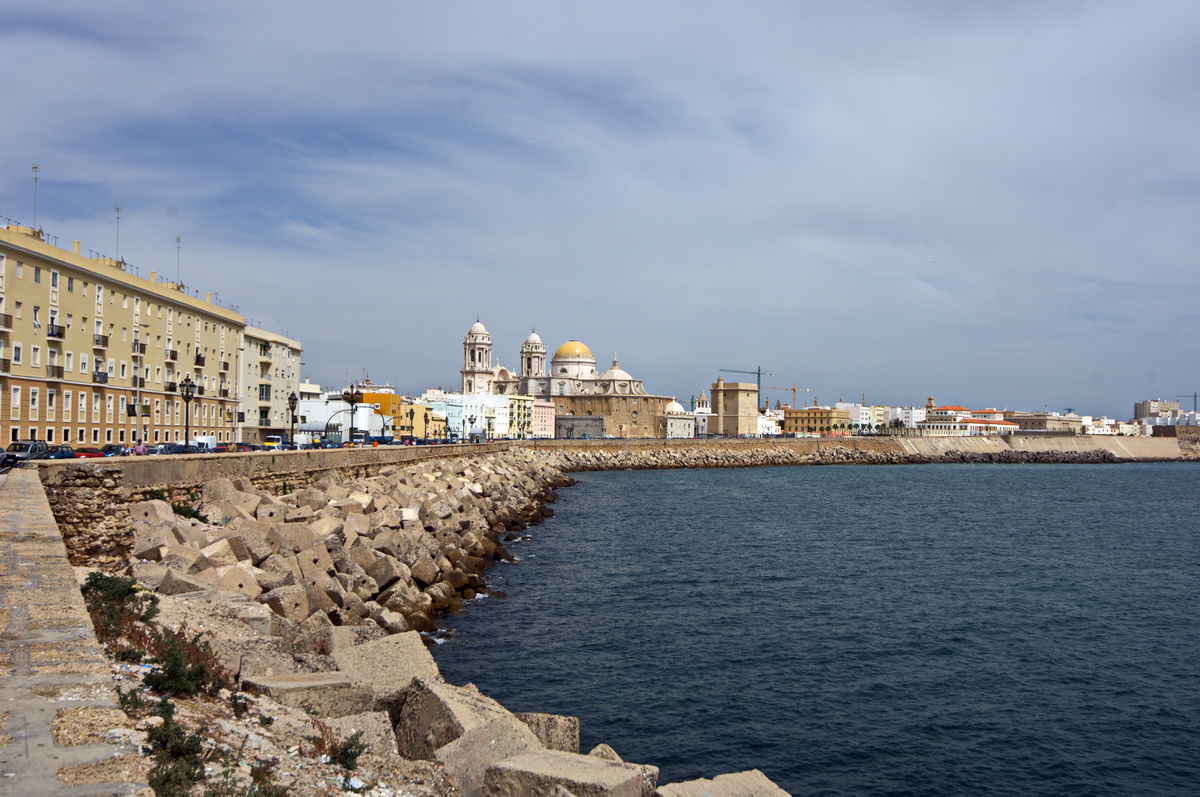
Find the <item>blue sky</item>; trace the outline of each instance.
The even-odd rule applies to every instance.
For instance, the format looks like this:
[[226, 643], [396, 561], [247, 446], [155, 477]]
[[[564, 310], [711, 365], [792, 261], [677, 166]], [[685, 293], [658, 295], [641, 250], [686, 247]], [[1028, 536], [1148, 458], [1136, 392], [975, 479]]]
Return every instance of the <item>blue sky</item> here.
[[478, 317], [493, 334], [497, 358], [510, 367], [531, 328], [552, 348], [572, 337], [586, 342], [604, 366], [613, 355], [651, 391], [690, 399], [727, 368], [772, 371], [765, 384], [807, 386], [821, 402], [863, 395], [877, 402], [1063, 409], [1127, 417], [1135, 400], [1200, 390], [1194, 300], [1200, 253], [1200, 6], [1192, 2], [767, 2], [551, 3], [280, 2], [184, 4], [48, 1], [35, 6], [0, 1], [6, 119], [0, 139], [0, 215], [28, 224], [33, 214], [32, 163], [40, 164], [37, 221], [65, 247], [78, 238], [86, 251], [116, 254], [115, 204], [122, 207], [119, 254], [140, 270], [174, 274], [177, 236], [184, 284], [234, 304], [256, 324], [303, 340], [307, 377], [333, 387], [368, 373], [405, 391], [457, 385], [463, 334]]

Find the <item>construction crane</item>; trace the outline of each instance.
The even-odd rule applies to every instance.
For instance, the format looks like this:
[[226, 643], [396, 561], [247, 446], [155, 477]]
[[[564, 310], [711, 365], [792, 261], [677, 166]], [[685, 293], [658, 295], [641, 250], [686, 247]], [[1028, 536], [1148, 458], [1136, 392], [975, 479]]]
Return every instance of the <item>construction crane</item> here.
[[772, 376], [775, 374], [768, 372], [764, 372], [760, 367], [753, 371], [733, 369], [718, 369], [722, 372], [726, 372], [748, 374], [752, 374], [756, 375], [757, 390], [761, 393], [762, 388], [761, 383], [763, 375]]
[[778, 390], [791, 391], [793, 397], [791, 406], [793, 409], [797, 409], [797, 391], [809, 392], [809, 388], [798, 388], [796, 384], [790, 387], [782, 386], [768, 386], [763, 389], [774, 390]]
[[1191, 394], [1179, 394], [1175, 396], [1178, 398], [1193, 398], [1193, 412], [1197, 412], [1198, 405], [1200, 407], [1200, 393], [1195, 393]]

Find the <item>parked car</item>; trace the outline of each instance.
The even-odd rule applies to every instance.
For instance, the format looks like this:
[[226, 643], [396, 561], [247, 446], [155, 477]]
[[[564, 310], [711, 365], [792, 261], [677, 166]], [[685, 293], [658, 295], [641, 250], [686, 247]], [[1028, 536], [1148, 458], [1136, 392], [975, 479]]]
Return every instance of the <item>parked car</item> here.
[[75, 449], [75, 454], [76, 458], [102, 458], [107, 456], [101, 448], [91, 447], [83, 447]]
[[173, 445], [169, 443], [160, 443], [149, 448], [148, 453], [150, 455], [165, 455], [173, 453], [172, 450]]
[[50, 446], [43, 459], [72, 459], [76, 458], [76, 453], [72, 447], [64, 444], [60, 445]]
[[10, 444], [4, 454], [3, 466], [12, 467], [23, 462], [43, 458], [49, 452], [49, 445], [44, 441], [25, 440], [27, 441], [16, 441]]
[[107, 457], [124, 455], [126, 447], [124, 445], [111, 443], [103, 445], [101, 448], [103, 455]]

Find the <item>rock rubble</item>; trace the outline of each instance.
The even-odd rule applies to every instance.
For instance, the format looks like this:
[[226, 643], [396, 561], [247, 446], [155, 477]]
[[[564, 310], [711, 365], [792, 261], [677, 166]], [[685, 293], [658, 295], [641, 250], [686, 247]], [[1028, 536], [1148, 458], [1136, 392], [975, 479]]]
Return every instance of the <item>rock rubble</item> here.
[[[483, 456], [385, 467], [373, 475], [350, 478], [330, 473], [293, 492], [272, 493], [243, 478], [211, 480], [199, 487], [194, 518], [181, 515], [166, 501], [153, 499], [129, 505], [132, 538], [128, 573], [159, 593], [218, 603], [261, 635], [236, 642], [214, 639], [214, 649], [245, 691], [306, 712], [347, 733], [364, 728], [372, 748], [411, 759], [431, 759], [443, 766], [463, 795], [602, 795], [648, 797], [657, 794], [657, 767], [624, 762], [604, 744], [587, 755], [580, 753], [578, 719], [546, 714], [514, 714], [473, 687], [445, 684], [418, 631], [432, 631], [436, 616], [487, 590], [485, 571], [506, 557], [505, 536], [547, 518], [557, 488], [571, 483], [567, 469], [587, 469], [571, 455], [518, 449]], [[673, 794], [786, 794], [759, 773], [753, 791], [723, 791], [675, 783]]]

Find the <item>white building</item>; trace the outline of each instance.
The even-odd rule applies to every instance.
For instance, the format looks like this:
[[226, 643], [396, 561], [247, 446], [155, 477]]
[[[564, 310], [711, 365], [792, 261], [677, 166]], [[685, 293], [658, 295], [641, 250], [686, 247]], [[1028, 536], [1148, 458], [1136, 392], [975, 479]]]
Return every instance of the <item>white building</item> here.
[[289, 434], [291, 421], [288, 398], [299, 391], [302, 347], [299, 340], [248, 325], [243, 332], [239, 354], [240, 394], [236, 397], [240, 403], [242, 441], [259, 443], [269, 434], [285, 436]]

